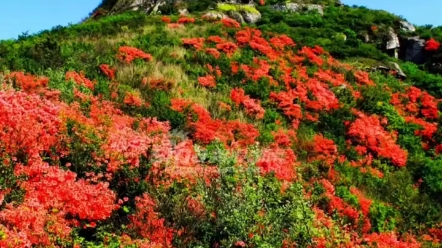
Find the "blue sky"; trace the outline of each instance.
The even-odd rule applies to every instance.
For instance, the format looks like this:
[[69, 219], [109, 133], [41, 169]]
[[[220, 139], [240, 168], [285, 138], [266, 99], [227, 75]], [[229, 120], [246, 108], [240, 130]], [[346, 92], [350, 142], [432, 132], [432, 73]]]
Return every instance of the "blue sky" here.
[[442, 8], [442, 1], [440, 0], [374, 0], [341, 0], [342, 3], [349, 5], [354, 5], [365, 6], [371, 9], [381, 9], [402, 16], [410, 22], [414, 24], [420, 25], [431, 24], [434, 26], [438, 26], [442, 25], [442, 18], [440, 18], [440, 11]]
[[[76, 23], [80, 21], [102, 1], [99, 0], [0, 0], [0, 8], [2, 12], [0, 16], [0, 40], [3, 39], [17, 38], [17, 36], [27, 31], [31, 34], [60, 25], [66, 25], [69, 23]], [[442, 1], [438, 0], [397, 0], [393, 1], [383, 0], [342, 0], [343, 4], [354, 5], [360, 5], [375, 9], [383, 9], [402, 16], [412, 23], [420, 25], [429, 24], [438, 25], [442, 25], [442, 19], [438, 17], [439, 13], [442, 8]]]
[[15, 38], [19, 35], [28, 30], [30, 34], [38, 32], [42, 30], [50, 29], [55, 26], [60, 25], [64, 26], [70, 23], [76, 23], [80, 21], [90, 13], [102, 1], [98, 0], [0, 0], [0, 9], [2, 12], [0, 15], [0, 40], [3, 39]]

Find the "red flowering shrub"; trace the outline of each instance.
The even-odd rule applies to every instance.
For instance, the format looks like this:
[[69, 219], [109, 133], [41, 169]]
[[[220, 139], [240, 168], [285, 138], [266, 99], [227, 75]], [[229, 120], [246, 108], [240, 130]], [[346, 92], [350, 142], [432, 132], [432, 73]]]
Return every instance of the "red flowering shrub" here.
[[271, 38], [270, 41], [271, 45], [275, 47], [276, 49], [283, 50], [287, 47], [293, 47], [296, 45], [291, 38], [285, 35], [281, 35]]
[[183, 38], [181, 39], [184, 45], [193, 47], [198, 50], [202, 49], [202, 48], [204, 45], [205, 38]]
[[116, 69], [115, 68], [111, 68], [110, 66], [106, 64], [102, 64], [101, 66], [100, 64], [100, 68], [103, 73], [110, 79], [113, 80], [115, 77], [115, 73]]
[[218, 78], [222, 76], [222, 72], [219, 68], [219, 66], [216, 66], [215, 68], [211, 65], [210, 64], [206, 64], [206, 66], [210, 72], [216, 75], [217, 78], [218, 76]]
[[257, 119], [261, 119], [264, 117], [265, 111], [260, 105], [260, 101], [255, 99], [251, 99], [250, 97], [245, 95], [243, 90], [240, 88], [238, 89], [232, 89], [231, 94], [231, 99], [237, 106], [241, 104], [245, 107], [246, 113], [250, 115], [255, 117]]
[[395, 107], [395, 108], [401, 116], [405, 117], [405, 121], [408, 123], [412, 123], [420, 126], [421, 129], [415, 131], [415, 135], [418, 135], [426, 139], [426, 141], [431, 141], [436, 133], [438, 128], [438, 124], [434, 121], [439, 117], [438, 106], [438, 101], [432, 96], [427, 93], [422, 91], [415, 87], [409, 87], [405, 93], [396, 93], [392, 94], [391, 102]]
[[[303, 116], [302, 109], [300, 105], [294, 103], [298, 96], [297, 95], [296, 91], [292, 90], [287, 92], [282, 91], [278, 93], [272, 92], [271, 91], [270, 98], [270, 99], [278, 103], [278, 107], [282, 110], [283, 110], [284, 114], [293, 121], [300, 120]], [[296, 128], [296, 123], [294, 128]]]
[[296, 161], [296, 157], [294, 153], [290, 148], [284, 149], [276, 147], [274, 148], [265, 149], [260, 159], [257, 163], [257, 165], [261, 170], [263, 174], [271, 173], [275, 173], [276, 178], [281, 180], [290, 181], [294, 180], [296, 176], [296, 172], [295, 168], [297, 164]]
[[239, 23], [236, 21], [230, 18], [223, 18], [221, 21], [224, 26], [226, 27], [235, 28], [239, 28], [241, 27], [240, 23]]
[[221, 43], [225, 43], [226, 41], [226, 40], [218, 36], [209, 36], [207, 39], [208, 42], [212, 42], [217, 44]]
[[432, 37], [430, 40], [426, 41], [425, 46], [425, 50], [430, 51], [435, 51], [439, 49], [440, 45], [440, 43], [434, 39]]
[[358, 197], [359, 205], [364, 216], [368, 217], [369, 215], [370, 207], [373, 201], [370, 199], [364, 196], [357, 188], [353, 187], [351, 187], [350, 190], [350, 192], [354, 195]]
[[237, 47], [234, 43], [228, 42], [224, 42], [226, 43], [221, 43], [216, 45], [216, 47], [217, 49], [222, 51], [228, 55], [229, 56], [233, 55], [237, 49]]
[[[306, 103], [306, 107], [312, 110], [318, 111], [322, 110], [329, 111], [333, 109], [339, 109], [339, 102], [334, 93], [328, 89], [327, 85], [323, 84], [316, 80], [309, 80], [305, 85], [309, 91], [316, 99], [313, 100], [309, 99], [302, 100]], [[299, 86], [298, 92], [301, 92], [301, 86]], [[306, 98], [308, 97], [304, 96]]]
[[322, 66], [324, 62], [324, 60], [318, 55], [322, 54], [322, 52], [321, 48], [318, 47], [314, 48], [302, 47], [301, 51], [298, 52], [299, 55], [303, 55], [307, 58], [308, 58], [310, 62], [319, 66]]
[[30, 165], [24, 166], [17, 165], [14, 172], [19, 175], [23, 174], [27, 176], [28, 180], [22, 183], [21, 187], [26, 190], [25, 199], [36, 200], [45, 208], [49, 210], [55, 208], [59, 211], [65, 214], [70, 214], [82, 220], [94, 221], [103, 220], [109, 217], [114, 210], [117, 209], [115, 193], [108, 188], [108, 184], [104, 183], [100, 183], [92, 185], [82, 180], [76, 180], [76, 174], [72, 172], [63, 170], [55, 166], [50, 166], [41, 162], [35, 162]]
[[58, 116], [64, 105], [60, 104], [57, 105], [41, 98], [36, 95], [29, 95], [23, 92], [7, 91], [0, 91], [0, 148], [0, 153], [3, 158], [17, 156], [21, 154], [29, 158], [39, 158], [44, 153], [51, 153], [51, 149], [59, 150], [61, 145], [62, 140], [59, 134], [62, 125], [61, 120]]
[[253, 57], [253, 66], [243, 65], [241, 65], [241, 69], [245, 72], [247, 77], [251, 79], [253, 81], [257, 81], [261, 78], [265, 77], [270, 78], [269, 74], [271, 67], [268, 62], [267, 60], [263, 60], [255, 57], [254, 59]]
[[96, 82], [97, 81], [92, 81], [86, 78], [83, 72], [78, 73], [74, 71], [69, 71], [67, 72], [66, 73], [66, 79], [67, 81], [72, 80], [78, 84], [86, 87], [90, 89], [90, 90], [94, 90]]
[[277, 59], [278, 58], [280, 54], [271, 47], [269, 42], [261, 36], [261, 33], [253, 32], [251, 39], [249, 42], [249, 46], [253, 49], [254, 49], [265, 55], [268, 58], [273, 61]]
[[367, 147], [372, 152], [380, 157], [390, 159], [393, 164], [397, 166], [405, 166], [407, 161], [407, 151], [400, 148], [400, 146], [395, 143], [395, 139], [392, 135], [385, 131], [381, 124], [380, 120], [375, 116], [367, 116], [363, 114], [360, 114], [358, 119], [353, 123], [349, 126], [348, 135], [356, 142]]
[[391, 233], [377, 233], [365, 234], [364, 237], [364, 241], [369, 245], [376, 245], [376, 247], [383, 248], [418, 248], [423, 247], [413, 238], [405, 241], [401, 241], [394, 232], [389, 232]]
[[328, 165], [333, 165], [333, 164], [337, 158], [338, 152], [337, 147], [334, 142], [334, 141], [326, 138], [321, 134], [317, 135], [315, 135], [313, 139], [313, 146], [312, 153], [309, 157], [309, 161], [323, 161]]
[[424, 137], [431, 140], [436, 133], [438, 129], [438, 125], [437, 123], [433, 123], [427, 122], [421, 119], [412, 116], [410, 117], [406, 117], [405, 120], [410, 123], [416, 124], [422, 127], [422, 129], [421, 130], [417, 130], [415, 131], [415, 135], [418, 135]]
[[13, 72], [8, 75], [6, 75], [5, 79], [11, 79], [15, 81], [16, 86], [27, 92], [38, 92], [38, 91], [47, 87], [49, 80], [48, 78], [44, 77], [40, 77], [38, 78], [33, 76], [29, 74], [25, 74], [24, 72]]
[[139, 93], [137, 92], [126, 92], [125, 95], [124, 100], [123, 102], [128, 105], [133, 106], [139, 107], [142, 106], [143, 102], [143, 101]]
[[205, 52], [208, 54], [209, 54], [218, 59], [219, 58], [221, 54], [220, 53], [217, 49], [213, 48], [206, 48]]
[[136, 198], [136, 205], [137, 211], [134, 215], [130, 216], [131, 223], [128, 227], [136, 232], [143, 238], [148, 239], [152, 243], [160, 247], [172, 247], [172, 239], [174, 234], [174, 230], [169, 228], [165, 226], [165, 220], [161, 218], [160, 219], [154, 209], [156, 205], [155, 201], [151, 197], [146, 194], [141, 195], [143, 196]]
[[167, 27], [173, 29], [182, 28], [184, 27], [183, 24], [175, 23], [169, 23], [168, 22]]
[[215, 78], [213, 75], [209, 75], [202, 77], [198, 77], [198, 80], [199, 84], [205, 87], [209, 87], [211, 88], [216, 87], [216, 83]]
[[203, 107], [190, 101], [182, 99], [171, 99], [172, 104], [171, 108], [177, 111], [186, 113], [193, 118], [189, 118], [188, 125], [191, 128], [194, 139], [204, 144], [208, 144], [216, 139], [220, 141], [224, 144], [233, 147], [241, 147], [253, 144], [260, 133], [251, 124], [245, 123], [235, 120], [224, 121], [224, 120], [213, 119], [208, 111]]
[[[170, 156], [162, 161], [167, 167], [162, 172], [167, 176], [163, 179], [160, 177], [154, 180], [159, 184], [166, 187], [170, 186], [174, 182], [184, 183], [190, 187], [202, 179], [208, 184], [209, 184], [211, 180], [219, 176], [219, 172], [217, 166], [206, 166], [200, 163], [197, 157], [191, 140], [186, 140], [179, 143], [170, 150]], [[161, 173], [161, 163], [155, 163], [154, 167], [154, 171]]]
[[374, 82], [369, 78], [369, 74], [367, 72], [361, 71], [357, 71], [354, 73], [355, 79], [356, 77], [357, 82], [363, 85], [370, 85], [368, 86], [374, 85]]
[[177, 22], [177, 23], [182, 24], [193, 23], [195, 22], [195, 18], [185, 17], [180, 17]]
[[119, 51], [116, 58], [127, 63], [129, 63], [136, 59], [142, 59], [146, 61], [148, 61], [152, 60], [152, 56], [151, 55], [146, 53], [139, 49], [133, 47], [123, 46], [119, 48]]
[[11, 204], [7, 204], [6, 209], [0, 212], [0, 218], [9, 230], [16, 230], [22, 233], [22, 240], [35, 245], [40, 245], [49, 246], [56, 243], [57, 240], [69, 240], [72, 227], [78, 226], [77, 218], [82, 221], [97, 221], [106, 219], [119, 207], [115, 203], [116, 198], [115, 193], [108, 189], [106, 184], [100, 183], [93, 185], [87, 183], [83, 180], [76, 181], [76, 174], [72, 172], [63, 170], [56, 166], [51, 166], [38, 160], [33, 160], [31, 163], [25, 166], [18, 164], [15, 168], [16, 175], [25, 175], [28, 179], [20, 184], [20, 187], [26, 191], [23, 203], [17, 206]]
[[161, 19], [164, 23], [170, 23], [171, 22], [171, 18], [166, 16], [162, 16]]
[[327, 208], [329, 213], [337, 212], [338, 215], [343, 217], [347, 217], [350, 222], [354, 224], [356, 223], [359, 218], [359, 214], [357, 210], [353, 207], [348, 204], [342, 199], [335, 195], [335, 189], [333, 185], [326, 179], [322, 179], [321, 178], [320, 183], [326, 191], [323, 195], [327, 198], [328, 198], [328, 208]]
[[279, 147], [291, 147], [297, 140], [296, 132], [295, 131], [291, 129], [289, 130], [285, 130], [281, 128], [282, 129], [278, 129], [278, 131], [273, 131], [272, 134], [273, 137], [275, 142], [278, 146]]
[[261, 31], [257, 29], [253, 29], [248, 27], [245, 29], [241, 30], [236, 33], [236, 37], [237, 43], [241, 46], [248, 44], [251, 41], [252, 37], [260, 37], [261, 35]]

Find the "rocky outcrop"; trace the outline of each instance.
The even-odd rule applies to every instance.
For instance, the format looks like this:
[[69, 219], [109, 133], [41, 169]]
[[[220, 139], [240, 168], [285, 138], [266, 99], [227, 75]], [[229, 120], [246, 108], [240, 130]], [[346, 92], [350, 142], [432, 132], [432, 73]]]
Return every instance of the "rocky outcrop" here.
[[218, 20], [222, 19], [227, 17], [227, 15], [223, 13], [216, 11], [210, 11], [206, 13], [203, 16], [203, 18], [207, 19]]
[[413, 62], [417, 64], [421, 64], [425, 63], [426, 60], [424, 52], [425, 42], [425, 40], [417, 36], [413, 37], [404, 38], [402, 46], [403, 54], [402, 56], [404, 60]]
[[403, 79], [407, 78], [405, 74], [397, 63], [393, 62], [390, 62], [390, 65], [380, 65], [369, 68], [369, 71], [375, 72], [376, 71], [386, 73], [393, 73], [398, 78]]
[[406, 32], [415, 32], [416, 30], [416, 29], [413, 24], [410, 23], [406, 21], [400, 21], [401, 29]]
[[398, 35], [397, 35], [393, 29], [393, 28], [390, 27], [388, 33], [388, 40], [386, 45], [386, 49], [388, 54], [395, 57], [396, 58], [398, 58], [398, 48], [400, 48], [400, 44]]
[[367, 43], [371, 41], [369, 34], [365, 34], [364, 37], [364, 41]]
[[442, 63], [436, 62], [437, 63], [432, 63], [429, 68], [430, 72], [440, 74], [442, 74]]
[[189, 15], [189, 13], [187, 9], [185, 8], [181, 9], [178, 10], [178, 11], [181, 16]]
[[229, 17], [235, 20], [240, 23], [244, 23], [245, 22], [243, 17], [239, 12], [233, 11], [228, 13]]
[[133, 10], [138, 10], [143, 11], [147, 13], [154, 13], [158, 11], [159, 7], [163, 6], [168, 1], [164, 0], [158, 0], [154, 1], [144, 0], [136, 0], [132, 2], [129, 7]]
[[401, 78], [406, 78], [406, 75], [405, 74], [397, 63], [393, 62], [390, 62], [393, 68], [396, 72], [397, 76]]
[[321, 5], [315, 4], [307, 4], [289, 3], [281, 3], [271, 6], [272, 9], [277, 11], [288, 12], [298, 12], [304, 10], [312, 11], [317, 10], [320, 15], [324, 15], [323, 7]]
[[241, 23], [254, 23], [258, 22], [261, 18], [261, 13], [257, 10], [253, 4], [238, 4], [236, 0], [235, 3], [218, 3], [217, 6], [216, 11], [227, 15], [231, 18]]
[[400, 47], [399, 37], [398, 36], [393, 29], [393, 28], [390, 27], [389, 29], [388, 36], [388, 40], [386, 45], [386, 49], [389, 50], [396, 49]]
[[252, 24], [258, 22], [261, 18], [261, 13], [259, 12], [243, 12], [241, 13], [243, 18], [246, 23], [250, 23]]

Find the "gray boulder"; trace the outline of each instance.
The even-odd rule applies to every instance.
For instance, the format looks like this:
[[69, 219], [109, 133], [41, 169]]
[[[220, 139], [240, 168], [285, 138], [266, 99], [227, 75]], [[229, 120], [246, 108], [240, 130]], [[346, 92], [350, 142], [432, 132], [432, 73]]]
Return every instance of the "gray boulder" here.
[[416, 30], [416, 29], [413, 24], [410, 23], [406, 21], [400, 21], [401, 27], [402, 30], [406, 32], [415, 32]]
[[323, 7], [321, 5], [315, 4], [304, 4], [292, 3], [288, 3], [282, 4], [284, 3], [281, 3], [271, 6], [272, 9], [276, 11], [287, 12], [298, 12], [303, 10], [304, 9], [308, 9], [306, 10], [310, 11], [317, 10], [320, 15], [324, 15]]
[[375, 72], [376, 71], [385, 73], [396, 72], [397, 79], [398, 78], [405, 79], [406, 77], [406, 76], [398, 64], [394, 62], [390, 62], [390, 65], [379, 65], [369, 68], [369, 71]]
[[410, 37], [406, 38], [404, 42], [403, 48], [405, 51], [404, 56], [404, 60], [413, 62], [417, 64], [421, 64], [425, 62], [424, 50], [425, 44], [425, 40], [417, 36], [413, 37]]
[[[147, 13], [154, 13], [158, 11], [159, 7], [160, 7], [165, 4], [166, 4], [166, 0], [148, 1], [150, 0], [135, 0], [128, 6], [133, 10], [139, 10], [143, 11]], [[129, 1], [122, 1], [123, 4]]]
[[400, 44], [398, 36], [394, 31], [393, 28], [390, 27], [388, 36], [389, 38], [386, 45], [386, 49], [388, 50], [395, 49], [400, 47]]
[[185, 8], [183, 9], [179, 9], [178, 11], [181, 16], [185, 16], [190, 14], [189, 13], [187, 9]]
[[244, 23], [245, 22], [243, 17], [242, 14], [236, 11], [232, 11], [228, 13], [229, 17], [235, 20], [240, 23]]
[[203, 15], [204, 18], [213, 19], [222, 19], [227, 17], [228, 16], [223, 13], [215, 11], [210, 11]]
[[364, 41], [367, 43], [371, 41], [369, 34], [365, 34], [364, 37]]
[[257, 12], [241, 12], [243, 19], [246, 23], [250, 23], [253, 24], [257, 22], [261, 19], [261, 13]]
[[406, 78], [406, 75], [405, 74], [400, 67], [396, 62], [390, 62], [393, 68], [396, 72], [398, 76], [402, 78]]

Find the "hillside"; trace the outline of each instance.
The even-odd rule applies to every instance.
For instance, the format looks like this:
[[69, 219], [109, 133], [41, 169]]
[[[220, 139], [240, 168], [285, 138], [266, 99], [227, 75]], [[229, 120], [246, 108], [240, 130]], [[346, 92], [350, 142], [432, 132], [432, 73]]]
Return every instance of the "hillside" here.
[[[378, 25], [380, 30], [393, 15], [360, 8], [330, 4], [321, 16], [317, 11], [288, 13], [270, 8], [271, 0], [253, 7], [262, 17], [254, 24], [241, 23], [226, 16], [221, 20], [201, 9], [211, 6], [187, 6], [188, 16], [179, 16], [175, 8], [163, 9], [163, 15], [147, 15], [142, 12], [125, 11], [92, 16], [82, 24], [55, 28], [38, 34], [0, 42], [0, 157], [0, 247], [412, 247], [441, 247], [442, 231], [442, 139], [440, 109], [442, 76], [428, 71], [429, 59], [421, 66], [392, 57], [375, 43], [361, 42], [354, 30]], [[406, 76], [400, 76], [396, 69], [372, 70], [374, 66], [386, 65], [391, 62], [399, 64]], [[339, 33], [346, 24], [345, 39], [326, 33], [332, 30]], [[424, 50], [436, 57], [438, 48]], [[231, 5], [218, 5], [212, 13]]]

